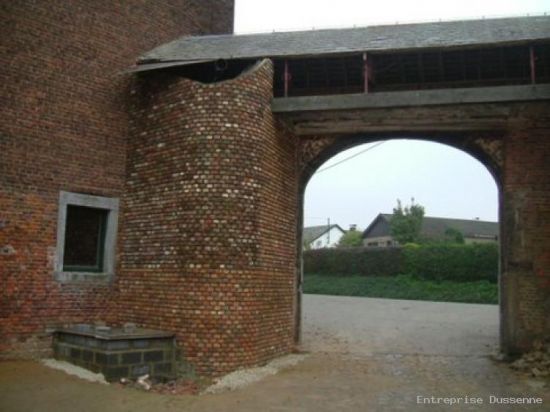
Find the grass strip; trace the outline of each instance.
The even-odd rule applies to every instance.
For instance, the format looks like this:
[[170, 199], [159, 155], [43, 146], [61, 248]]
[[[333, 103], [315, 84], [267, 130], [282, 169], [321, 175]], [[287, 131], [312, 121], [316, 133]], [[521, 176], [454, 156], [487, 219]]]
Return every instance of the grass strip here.
[[498, 304], [498, 285], [486, 281], [457, 282], [453, 281], [434, 281], [419, 279], [409, 275], [388, 276], [382, 277], [368, 276], [338, 276], [306, 274], [304, 281], [304, 293], [315, 294], [351, 296], [433, 301], [493, 304]]

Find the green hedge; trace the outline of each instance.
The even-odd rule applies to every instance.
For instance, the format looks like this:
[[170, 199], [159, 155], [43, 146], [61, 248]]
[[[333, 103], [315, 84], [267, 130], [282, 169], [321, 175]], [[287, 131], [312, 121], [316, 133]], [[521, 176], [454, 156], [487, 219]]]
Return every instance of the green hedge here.
[[448, 244], [444, 243], [418, 246], [406, 246], [402, 248], [403, 256], [403, 273], [431, 280], [444, 280], [467, 281], [487, 280], [495, 283], [498, 278], [498, 244]]
[[304, 252], [304, 273], [310, 273], [340, 276], [352, 275], [375, 276], [391, 276], [401, 274], [403, 265], [402, 263], [403, 255], [400, 248], [392, 247], [390, 248], [338, 248], [309, 250]]
[[424, 279], [437, 280], [469, 281], [486, 280], [496, 283], [498, 276], [498, 246], [494, 244], [470, 244], [466, 245], [442, 243], [423, 245], [409, 245], [399, 248], [376, 248], [319, 249], [304, 252], [304, 273], [309, 274], [314, 274], [340, 276], [359, 275], [366, 276], [394, 276], [400, 274], [405, 274]]

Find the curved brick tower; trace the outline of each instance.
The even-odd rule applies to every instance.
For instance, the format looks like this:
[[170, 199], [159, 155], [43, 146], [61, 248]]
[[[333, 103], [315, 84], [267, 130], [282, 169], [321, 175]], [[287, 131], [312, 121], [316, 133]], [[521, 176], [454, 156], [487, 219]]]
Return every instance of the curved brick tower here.
[[152, 327], [175, 331], [185, 359], [202, 374], [217, 374], [260, 362], [289, 351], [293, 344], [293, 312], [296, 225], [295, 216], [297, 185], [295, 162], [297, 145], [292, 136], [276, 125], [270, 106], [272, 95], [272, 64], [265, 60], [237, 78], [214, 84], [204, 84], [164, 74], [144, 76], [135, 92], [136, 105], [132, 113], [127, 188], [122, 236], [122, 262], [118, 280], [117, 312], [119, 317]]

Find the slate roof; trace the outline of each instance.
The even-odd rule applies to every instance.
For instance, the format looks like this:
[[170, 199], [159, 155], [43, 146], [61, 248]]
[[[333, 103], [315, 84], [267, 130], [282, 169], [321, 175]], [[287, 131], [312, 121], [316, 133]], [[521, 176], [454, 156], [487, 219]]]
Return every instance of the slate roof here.
[[496, 44], [506, 44], [521, 43], [550, 39], [550, 16], [533, 16], [490, 19], [372, 26], [357, 28], [333, 29], [241, 35], [214, 35], [193, 37], [189, 36], [180, 38], [160, 46], [143, 55], [139, 59], [141, 63], [158, 62], [275, 57], [308, 56], [370, 51], [402, 50], [418, 48], [447, 47]]
[[[465, 238], [498, 238], [499, 230], [498, 222], [475, 220], [444, 218], [432, 217], [424, 216], [421, 231], [421, 235], [428, 238], [444, 238], [445, 232], [448, 228], [452, 228], [461, 232]], [[363, 233], [363, 238], [368, 237], [369, 233], [380, 219], [390, 222], [393, 214], [379, 214]]]
[[340, 226], [336, 224], [329, 225], [331, 226], [326, 225], [312, 226], [303, 228], [302, 237], [303, 244], [309, 244], [317, 239], [326, 233], [334, 228], [337, 228], [343, 232], [341, 233], [346, 233]]

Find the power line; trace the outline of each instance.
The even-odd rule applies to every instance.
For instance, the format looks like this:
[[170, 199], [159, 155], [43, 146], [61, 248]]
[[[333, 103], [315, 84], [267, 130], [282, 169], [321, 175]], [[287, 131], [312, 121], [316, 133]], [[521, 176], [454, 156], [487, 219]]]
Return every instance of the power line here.
[[330, 169], [341, 164], [358, 156], [381, 145], [387, 142], [383, 141], [379, 142], [372, 146], [370, 146], [365, 149], [346, 158], [338, 162], [319, 170], [314, 174], [317, 174]]

